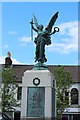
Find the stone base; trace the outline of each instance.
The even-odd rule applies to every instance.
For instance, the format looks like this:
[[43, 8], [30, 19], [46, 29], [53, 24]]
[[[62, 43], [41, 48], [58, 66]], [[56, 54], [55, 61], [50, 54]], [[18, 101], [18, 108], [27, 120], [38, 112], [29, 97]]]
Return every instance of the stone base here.
[[[21, 109], [21, 117], [22, 119], [20, 120], [52, 120], [52, 117], [56, 117], [56, 98], [55, 89], [56, 91], [55, 83], [55, 79], [52, 73], [48, 70], [29, 70], [25, 71], [22, 82], [22, 92]], [[39, 62], [37, 68], [39, 68], [39, 64], [40, 66]], [[43, 67], [44, 65], [42, 63]], [[48, 68], [46, 67], [45, 67], [46, 69]]]
[[48, 70], [47, 66], [44, 64], [40, 62], [36, 64], [35, 64], [33, 68], [33, 70]]

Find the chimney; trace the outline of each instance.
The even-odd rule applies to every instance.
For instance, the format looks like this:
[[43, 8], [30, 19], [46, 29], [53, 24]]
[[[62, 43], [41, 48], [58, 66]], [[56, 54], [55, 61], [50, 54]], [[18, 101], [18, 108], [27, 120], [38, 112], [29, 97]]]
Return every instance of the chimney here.
[[9, 51], [7, 53], [7, 57], [5, 59], [5, 68], [11, 67], [12, 64], [11, 55]]

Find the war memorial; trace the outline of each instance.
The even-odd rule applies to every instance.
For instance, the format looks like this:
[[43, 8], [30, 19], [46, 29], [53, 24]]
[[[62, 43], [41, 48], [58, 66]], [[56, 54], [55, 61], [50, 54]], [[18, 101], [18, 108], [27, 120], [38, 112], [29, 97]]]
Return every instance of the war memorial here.
[[[45, 56], [45, 45], [47, 45], [47, 46], [51, 44], [51, 35], [56, 34], [54, 33], [59, 32], [59, 28], [58, 27], [54, 27], [54, 29], [52, 32], [52, 28], [55, 22], [58, 17], [58, 12], [56, 12], [51, 18], [49, 23], [45, 29], [44, 28], [42, 24], [40, 26], [38, 23], [36, 18], [34, 14], [33, 14], [33, 18], [31, 20], [30, 25], [31, 23], [31, 38], [33, 41], [33, 30], [37, 33], [37, 37], [35, 37], [34, 42], [36, 44], [35, 59], [36, 64], [34, 66], [32, 70], [27, 70], [24, 72], [24, 76], [22, 78], [22, 92], [21, 109], [21, 119], [28, 120], [43, 120], [47, 119], [51, 120], [53, 117], [53, 120], [56, 116], [56, 81], [54, 76], [48, 69], [47, 65], [43, 63], [47, 62], [47, 58]], [[35, 24], [36, 28], [34, 28], [34, 25], [32, 25]], [[34, 23], [33, 23], [33, 19], [34, 17]]]

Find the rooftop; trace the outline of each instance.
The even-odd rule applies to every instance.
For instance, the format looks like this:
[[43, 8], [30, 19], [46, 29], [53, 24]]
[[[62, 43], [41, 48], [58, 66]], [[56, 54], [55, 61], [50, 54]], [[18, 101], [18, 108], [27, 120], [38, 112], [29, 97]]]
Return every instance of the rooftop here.
[[[31, 70], [32, 69], [34, 65], [13, 65], [13, 68], [17, 77], [18, 77], [18, 82], [21, 83], [22, 81], [22, 76], [23, 76], [25, 71], [27, 70]], [[80, 72], [80, 66], [65, 66], [64, 64], [64, 68], [66, 72], [67, 71], [71, 73], [73, 82], [80, 82], [79, 74]], [[53, 74], [54, 72], [54, 68], [59, 67], [60, 66], [54, 65], [48, 65], [48, 70], [50, 70]], [[4, 65], [1, 65], [0, 64], [0, 69], [1, 67], [2, 66], [3, 69]]]

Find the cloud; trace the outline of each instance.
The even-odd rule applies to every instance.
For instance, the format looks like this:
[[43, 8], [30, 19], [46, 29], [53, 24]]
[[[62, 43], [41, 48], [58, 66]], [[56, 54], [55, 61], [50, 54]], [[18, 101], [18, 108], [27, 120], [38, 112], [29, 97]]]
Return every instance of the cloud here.
[[[59, 33], [55, 33], [59, 35], [58, 36], [57, 38], [53, 37], [55, 38], [52, 37], [52, 41], [51, 39], [52, 43], [48, 48], [48, 51], [55, 51], [60, 53], [64, 53], [64, 54], [76, 51], [78, 51], [78, 22], [76, 21], [72, 22], [70, 22], [64, 23], [59, 25], [60, 31]], [[56, 39], [58, 40], [55, 40]]]
[[20, 62], [14, 58], [10, 58], [12, 59], [12, 63], [15, 64], [24, 64]]
[[79, 56], [80, 54], [80, 20], [78, 23], [78, 46]]
[[4, 47], [4, 49], [7, 49], [8, 48], [8, 44], [5, 44]]
[[78, 65], [80, 65], [80, 60], [78, 60]]
[[[5, 64], [5, 60], [6, 56], [0, 56], [0, 64]], [[21, 63], [17, 60], [15, 58], [11, 58], [13, 64], [24, 64], [22, 63]]]
[[9, 30], [8, 34], [14, 35], [18, 33], [14, 31], [10, 31]]
[[19, 38], [21, 43], [21, 46], [25, 46], [27, 43], [31, 42], [31, 37], [28, 37], [24, 36]]

